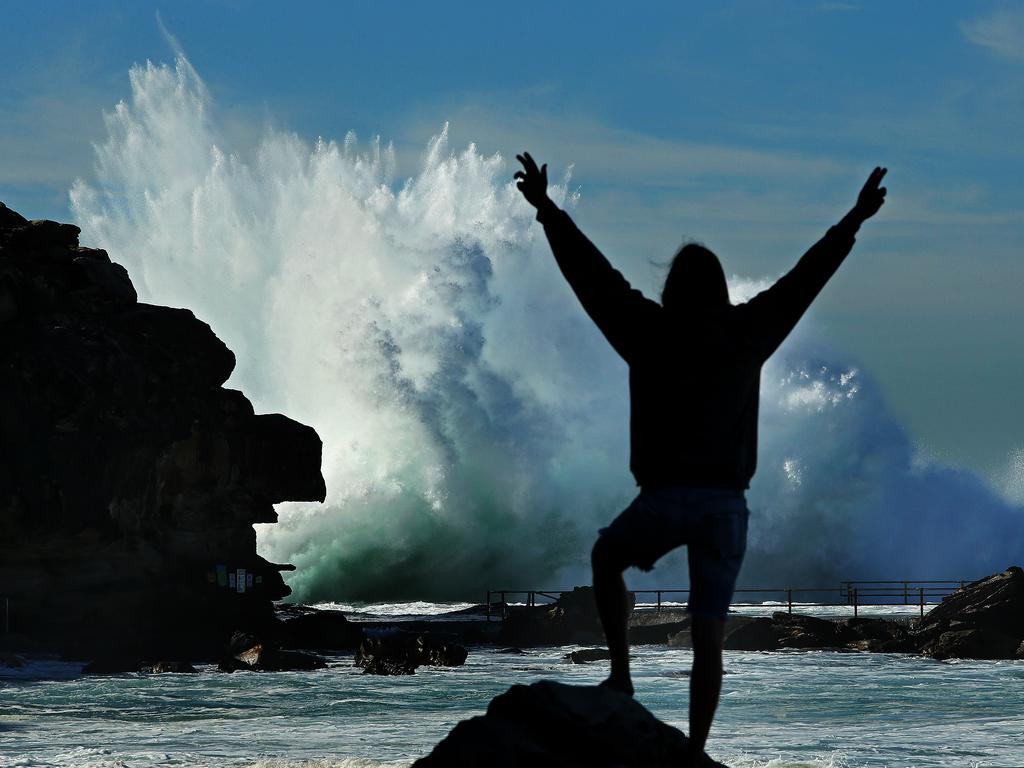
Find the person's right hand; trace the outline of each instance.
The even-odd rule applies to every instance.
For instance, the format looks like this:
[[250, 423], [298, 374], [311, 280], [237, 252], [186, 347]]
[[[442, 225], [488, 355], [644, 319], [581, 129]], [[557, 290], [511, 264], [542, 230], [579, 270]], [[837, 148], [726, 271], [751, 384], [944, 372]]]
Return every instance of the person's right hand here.
[[876, 167], [869, 176], [859, 194], [855, 209], [862, 220], [866, 220], [876, 214], [885, 201], [885, 196], [887, 191], [885, 187], [879, 187], [880, 182], [887, 172], [886, 168]]
[[545, 164], [539, 169], [531, 156], [527, 151], [521, 155], [516, 155], [517, 159], [523, 166], [525, 170], [514, 173], [514, 178], [519, 179], [517, 187], [529, 203], [538, 209], [548, 200], [547, 191], [547, 165]]

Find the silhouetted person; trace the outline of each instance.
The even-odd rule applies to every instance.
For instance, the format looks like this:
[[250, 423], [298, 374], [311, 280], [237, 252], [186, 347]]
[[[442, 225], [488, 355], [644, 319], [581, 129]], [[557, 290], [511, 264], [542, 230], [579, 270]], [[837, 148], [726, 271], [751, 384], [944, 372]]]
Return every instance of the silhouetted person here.
[[546, 165], [539, 169], [528, 153], [516, 157], [525, 169], [515, 173], [520, 191], [536, 209], [559, 267], [590, 317], [629, 366], [631, 410], [631, 470], [641, 490], [636, 499], [600, 534], [592, 552], [593, 580], [598, 609], [611, 654], [611, 675], [602, 685], [632, 694], [627, 637], [629, 602], [622, 574], [630, 565], [649, 571], [660, 557], [684, 544], [688, 547], [690, 582], [689, 608], [694, 659], [690, 687], [690, 740], [693, 764], [699, 766], [720, 692], [725, 621], [746, 547], [748, 512], [744, 495], [756, 468], [760, 368], [782, 342], [852, 248], [858, 227], [882, 207], [887, 189], [878, 187], [887, 169], [874, 168], [853, 209], [799, 260], [794, 269], [745, 304], [731, 305], [724, 273], [716, 254], [696, 243], [682, 247], [674, 258], [658, 304], [634, 289], [547, 195]]

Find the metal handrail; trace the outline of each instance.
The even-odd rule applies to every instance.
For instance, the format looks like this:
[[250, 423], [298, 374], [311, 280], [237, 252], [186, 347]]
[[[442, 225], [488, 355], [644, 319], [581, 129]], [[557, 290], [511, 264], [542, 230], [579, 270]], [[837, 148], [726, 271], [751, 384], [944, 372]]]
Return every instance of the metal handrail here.
[[[853, 607], [854, 618], [858, 616], [861, 607], [901, 604], [890, 601], [873, 603], [864, 602], [863, 598], [894, 597], [903, 597], [903, 605], [911, 605], [910, 598], [914, 597], [923, 619], [926, 597], [944, 597], [966, 584], [967, 580], [925, 580], [853, 581], [842, 581], [840, 587], [817, 587], [737, 588], [734, 593], [786, 594], [787, 613], [793, 614], [793, 594], [821, 593], [837, 595], [843, 602], [804, 602], [799, 604], [806, 607], [821, 607], [847, 604]], [[507, 616], [507, 595], [526, 595], [526, 607], [536, 607], [538, 595], [554, 602], [564, 593], [568, 593], [573, 590], [546, 590], [486, 590], [487, 620], [492, 620], [492, 596], [499, 596], [500, 617], [503, 621]], [[691, 590], [680, 588], [646, 589], [631, 590], [634, 596], [647, 594], [656, 596], [656, 611], [662, 610], [663, 596], [669, 594], [688, 594]], [[753, 607], [760, 603], [731, 602], [730, 606]], [[869, 589], [863, 589], [861, 585], [866, 585]]]

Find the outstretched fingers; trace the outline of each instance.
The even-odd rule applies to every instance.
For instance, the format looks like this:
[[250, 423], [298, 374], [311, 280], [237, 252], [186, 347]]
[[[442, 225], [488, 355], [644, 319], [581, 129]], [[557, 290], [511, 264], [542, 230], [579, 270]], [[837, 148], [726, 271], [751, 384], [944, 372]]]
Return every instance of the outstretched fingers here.
[[528, 175], [536, 174], [540, 173], [536, 163], [532, 157], [527, 151], [519, 155], [516, 155], [517, 160], [523, 165], [525, 170]]
[[887, 168], [881, 167], [876, 167], [871, 173], [867, 182], [867, 185], [876, 189], [887, 172]]

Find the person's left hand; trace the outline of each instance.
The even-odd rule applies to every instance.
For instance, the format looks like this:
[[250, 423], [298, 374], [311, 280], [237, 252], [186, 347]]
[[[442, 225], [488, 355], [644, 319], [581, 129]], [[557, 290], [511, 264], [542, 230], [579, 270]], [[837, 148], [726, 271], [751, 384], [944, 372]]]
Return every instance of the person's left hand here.
[[538, 209], [548, 200], [547, 191], [547, 163], [538, 169], [537, 165], [529, 153], [525, 152], [521, 155], [516, 155], [517, 159], [523, 166], [525, 170], [514, 173], [514, 178], [519, 179], [517, 187], [529, 203]]

